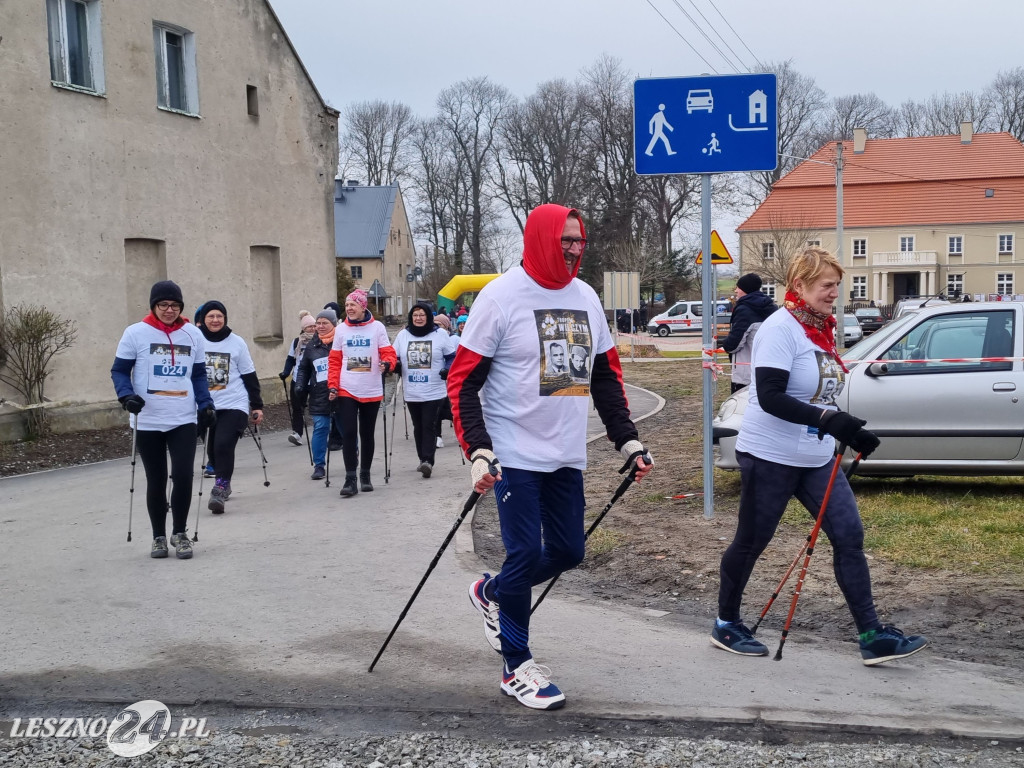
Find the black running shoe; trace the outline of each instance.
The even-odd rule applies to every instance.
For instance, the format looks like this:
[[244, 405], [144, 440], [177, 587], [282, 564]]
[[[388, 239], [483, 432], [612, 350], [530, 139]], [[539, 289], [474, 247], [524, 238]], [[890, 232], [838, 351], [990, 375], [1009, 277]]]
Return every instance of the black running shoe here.
[[923, 649], [929, 643], [925, 637], [916, 635], [907, 637], [902, 631], [892, 626], [884, 626], [875, 632], [869, 641], [861, 640], [859, 643], [864, 665], [872, 666], [886, 662], [907, 657]]
[[768, 655], [769, 651], [765, 645], [754, 638], [753, 633], [741, 622], [731, 622], [721, 626], [715, 625], [712, 630], [711, 639], [712, 645], [727, 651], [741, 655], [760, 656]]

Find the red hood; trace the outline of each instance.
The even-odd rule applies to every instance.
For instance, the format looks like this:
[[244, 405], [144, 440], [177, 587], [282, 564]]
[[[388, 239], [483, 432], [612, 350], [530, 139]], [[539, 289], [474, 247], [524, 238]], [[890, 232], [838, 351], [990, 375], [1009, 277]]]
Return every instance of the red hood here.
[[[576, 264], [572, 274], [567, 271], [560, 240], [569, 214], [579, 215], [575, 209], [555, 204], [545, 204], [537, 207], [529, 214], [524, 231], [523, 267], [529, 276], [544, 288], [557, 289], [567, 286], [578, 273], [581, 259]], [[582, 221], [580, 219], [581, 235], [586, 236]]]

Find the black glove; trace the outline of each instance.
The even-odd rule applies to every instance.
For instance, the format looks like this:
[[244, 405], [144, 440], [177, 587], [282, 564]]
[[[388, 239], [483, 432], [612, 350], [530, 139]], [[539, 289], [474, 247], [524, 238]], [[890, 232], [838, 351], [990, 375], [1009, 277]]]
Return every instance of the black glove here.
[[862, 454], [865, 459], [881, 444], [879, 438], [873, 433], [862, 428], [867, 422], [848, 413], [840, 411], [826, 411], [819, 426], [820, 430], [832, 435], [858, 453]]
[[132, 414], [137, 414], [142, 410], [145, 405], [145, 400], [140, 396], [136, 394], [123, 396], [118, 400], [122, 405], [123, 409]]
[[207, 406], [207, 407], [198, 412], [197, 424], [200, 429], [207, 429], [216, 425], [216, 412], [213, 406]]
[[381, 371], [384, 376], [388, 375], [392, 370], [392, 364], [386, 361], [382, 361], [380, 365]]
[[393, 371], [396, 375], [400, 375], [402, 371], [402, 364], [400, 360], [395, 363]]
[[284, 372], [280, 372], [278, 375], [281, 380], [284, 381], [288, 378], [288, 374]]
[[442, 380], [446, 380], [448, 376], [449, 372], [449, 368], [444, 368], [439, 371], [439, 376]]

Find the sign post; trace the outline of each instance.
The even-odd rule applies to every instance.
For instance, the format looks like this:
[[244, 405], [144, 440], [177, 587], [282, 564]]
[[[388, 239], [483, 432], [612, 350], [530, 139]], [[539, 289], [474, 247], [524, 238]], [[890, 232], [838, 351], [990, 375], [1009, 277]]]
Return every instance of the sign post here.
[[677, 174], [699, 174], [701, 179], [701, 254], [711, 254], [711, 258], [701, 259], [703, 316], [716, 322], [702, 322], [704, 478], [704, 517], [713, 518], [713, 466], [711, 421], [714, 401], [713, 334], [717, 319], [715, 300], [717, 293], [712, 265], [716, 258], [712, 234], [724, 251], [724, 245], [711, 228], [711, 175], [717, 173], [775, 170], [777, 163], [777, 83], [775, 74], [754, 74], [677, 78], [642, 78], [634, 82], [634, 146], [635, 172], [640, 175]]

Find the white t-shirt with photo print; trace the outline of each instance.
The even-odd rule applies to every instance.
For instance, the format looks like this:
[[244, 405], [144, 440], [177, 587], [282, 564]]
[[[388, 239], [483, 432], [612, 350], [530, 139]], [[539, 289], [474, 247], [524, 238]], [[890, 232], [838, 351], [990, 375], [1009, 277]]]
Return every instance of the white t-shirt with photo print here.
[[759, 367], [787, 370], [790, 374], [786, 393], [799, 401], [831, 410], [837, 410], [835, 399], [845, 386], [845, 373], [837, 361], [808, 338], [802, 325], [786, 309], [780, 309], [764, 321], [755, 337], [751, 362], [753, 374], [747, 404], [735, 449], [768, 461], [798, 467], [819, 467], [827, 463], [835, 453], [834, 437], [825, 433], [820, 440], [818, 428], [785, 421], [763, 411], [757, 399], [756, 374]]
[[[590, 374], [595, 356], [614, 347], [601, 302], [591, 287], [577, 278], [562, 289], [545, 289], [533, 280], [518, 266], [486, 285], [475, 301], [460, 344], [484, 357], [493, 358], [488, 376], [480, 392], [484, 422], [499, 461], [507, 467], [548, 472], [564, 467], [585, 469], [587, 420], [590, 403]], [[573, 376], [567, 365], [570, 350], [577, 348], [576, 353], [586, 352], [586, 377]]]
[[249, 400], [247, 391], [241, 378], [242, 375], [255, 372], [255, 367], [245, 341], [234, 332], [221, 341], [206, 340], [206, 369], [210, 393], [217, 411], [238, 410], [249, 414]]
[[404, 388], [403, 397], [410, 402], [424, 402], [443, 399], [447, 396], [446, 383], [440, 376], [440, 371], [445, 368], [444, 356], [454, 353], [458, 347], [458, 337], [451, 336], [443, 328], [435, 327], [431, 333], [421, 337], [415, 336], [405, 328], [400, 331], [393, 343], [398, 359], [402, 365], [402, 383]]

